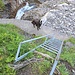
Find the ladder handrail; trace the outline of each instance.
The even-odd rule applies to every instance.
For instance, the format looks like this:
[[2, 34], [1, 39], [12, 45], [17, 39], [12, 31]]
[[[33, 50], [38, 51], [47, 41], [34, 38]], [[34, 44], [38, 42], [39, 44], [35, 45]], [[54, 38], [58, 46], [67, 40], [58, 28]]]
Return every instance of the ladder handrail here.
[[[55, 59], [54, 59], [54, 62], [51, 71], [49, 75], [53, 75], [55, 69], [58, 63], [60, 56], [63, 44], [64, 41], [61, 41], [61, 40], [55, 38], [54, 36], [51, 36], [51, 35], [45, 35], [45, 36], [37, 37], [37, 38], [33, 38], [34, 39], [26, 40], [26, 41], [23, 41], [19, 43], [18, 50], [17, 50], [16, 58], [15, 58], [15, 63], [23, 58], [28, 55], [30, 52], [34, 52], [36, 49], [41, 47], [51, 52], [53, 51], [53, 49], [57, 49], [58, 48], [58, 51], [55, 53], [56, 55]], [[35, 41], [40, 39], [45, 38], [45, 41], [41, 44], [35, 47], [36, 47], [25, 53], [26, 53], [20, 56], [19, 57], [20, 49], [21, 49], [21, 45], [25, 43], [26, 44], [27, 42], [30, 42], [31, 43], [32, 41]], [[57, 42], [57, 41], [59, 41]], [[53, 45], [53, 44], [55, 44]], [[48, 47], [48, 46], [50, 46]], [[54, 46], [52, 47], [52, 46]], [[58, 46], [60, 46], [58, 47]], [[57, 45], [57, 46], [56, 45]], [[54, 53], [54, 52], [53, 53]]]
[[[18, 48], [15, 59], [15, 61], [16, 63], [18, 59], [19, 62], [20, 58], [19, 56], [18, 58], [18, 56], [20, 52], [21, 45], [25, 43], [34, 41], [40, 39], [41, 39], [46, 37], [45, 42], [48, 38], [49, 37], [53, 37], [50, 35], [46, 35], [44, 36], [43, 36], [35, 38], [28, 40], [26, 40], [22, 42], [20, 42]], [[31, 51], [34, 51], [35, 47], [34, 49]], [[38, 45], [38, 47], [39, 47], [39, 46]], [[23, 57], [22, 56], [22, 58], [23, 58]]]
[[45, 37], [49, 37], [47, 36], [53, 37], [50, 35], [47, 35], [43, 36], [35, 38], [28, 40], [26, 40], [22, 42], [19, 43], [23, 44], [24, 43], [33, 41], [44, 38]]

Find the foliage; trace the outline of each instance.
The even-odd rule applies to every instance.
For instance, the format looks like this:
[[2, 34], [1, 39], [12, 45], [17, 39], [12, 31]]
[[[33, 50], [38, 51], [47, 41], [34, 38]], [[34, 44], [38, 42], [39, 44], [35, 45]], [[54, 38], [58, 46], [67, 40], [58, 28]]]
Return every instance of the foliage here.
[[75, 47], [68, 48], [64, 47], [63, 50], [62, 55], [61, 53], [61, 58], [68, 61], [73, 67], [75, 64]]
[[[71, 47], [63, 46], [63, 50], [61, 54], [61, 57], [60, 58], [64, 60], [65, 60], [70, 63], [73, 68], [75, 64], [75, 46]], [[70, 75], [67, 73], [69, 73], [64, 65], [65, 64], [61, 64], [59, 67], [59, 69], [62, 74], [63, 75]], [[65, 40], [65, 44], [67, 42], [72, 42], [70, 43], [75, 44], [75, 38], [72, 37], [67, 40]], [[64, 71], [65, 71], [65, 72], [64, 73]]]
[[67, 41], [72, 42], [70, 43], [75, 44], [75, 38], [73, 37], [72, 37], [67, 40]]
[[60, 64], [59, 67], [60, 67], [59, 70], [62, 75], [69, 75], [69, 73], [64, 64]]
[[24, 36], [20, 34], [20, 29], [19, 29], [13, 25], [9, 24], [4, 25], [0, 24], [0, 75], [15, 75], [15, 71], [10, 68], [9, 69], [8, 63], [13, 63], [15, 57], [19, 42], [21, 42], [24, 38]]
[[[16, 75], [16, 72], [8, 66], [9, 63], [13, 63], [15, 58], [16, 53], [19, 43], [25, 39], [25, 38], [22, 33], [22, 31], [18, 28], [11, 24], [4, 24], [6, 25], [0, 24], [0, 75]], [[33, 72], [35, 72], [36, 69], [38, 74], [39, 75], [41, 75], [45, 74], [43, 75], [48, 75], [47, 70], [51, 71], [50, 70], [50, 68], [51, 64], [49, 59], [45, 59], [43, 62], [35, 63], [34, 64], [32, 67]], [[68, 48], [65, 46], [63, 46], [63, 50], [61, 54], [61, 59], [66, 60], [74, 67], [75, 63], [75, 47]], [[45, 40], [45, 39], [40, 40], [42, 41], [38, 40], [32, 43], [31, 42], [26, 44], [23, 44], [21, 48], [21, 52], [19, 56], [28, 51], [32, 49], [37, 46], [39, 46], [37, 45]], [[69, 73], [66, 68], [65, 65], [60, 63], [61, 64], [58, 64], [57, 68], [58, 68], [62, 75], [69, 75]], [[26, 58], [23, 59], [27, 59], [36, 56], [34, 57], [41, 58], [41, 56], [36, 54], [36, 55], [34, 54], [33, 56], [33, 53], [29, 53], [31, 54], [28, 54]], [[75, 38], [71, 37], [73, 38], [69, 38], [71, 39], [64, 41], [66, 42], [68, 41], [74, 44], [75, 44]], [[47, 52], [40, 48], [36, 50], [43, 52], [44, 53], [50, 54], [48, 55], [54, 56], [53, 55], [49, 53], [51, 52]], [[36, 73], [33, 74], [37, 75]]]
[[5, 7], [3, 2], [1, 1], [3, 0], [0, 0], [0, 10], [3, 10], [4, 8]]
[[[70, 47], [63, 46], [63, 51], [62, 51], [60, 59], [64, 60], [65, 62], [67, 60], [71, 65], [73, 68], [75, 64], [75, 47], [74, 46], [69, 48]], [[66, 69], [65, 63], [61, 62], [64, 64], [59, 63], [57, 66], [57, 67], [62, 75], [69, 75], [69, 71], [67, 67]], [[70, 43], [75, 44], [75, 38], [72, 37], [67, 40], [65, 40], [65, 44], [67, 42], [72, 42]], [[50, 56], [52, 55], [48, 52], [46, 52], [41, 49], [42, 50], [41, 51], [50, 55]], [[44, 70], [42, 69], [40, 69], [41, 72], [40, 75], [43, 75], [41, 74], [43, 72], [41, 70], [43, 70], [44, 73]], [[43, 67], [46, 69], [49, 69], [45, 67]], [[40, 49], [38, 50], [39, 52], [40, 50]], [[48, 66], [50, 66], [49, 64]], [[53, 55], [52, 56], [53, 58]], [[46, 62], [46, 64], [47, 64], [47, 63]], [[40, 66], [41, 68], [41, 65]], [[39, 67], [39, 66], [38, 65], [38, 67]], [[47, 74], [46, 73], [46, 75], [47, 75]]]
[[[5, 24], [7, 25], [0, 24], [0, 33], [1, 31], [0, 38], [0, 62], [1, 60], [0, 65], [0, 74], [3, 75], [16, 75], [16, 72], [8, 66], [9, 63], [13, 63], [15, 58], [16, 53], [19, 43], [25, 39], [25, 37], [21, 34], [19, 33], [22, 33], [21, 30], [14, 26], [15, 25], [9, 24]], [[23, 44], [21, 48], [21, 52], [19, 56], [26, 52], [27, 52], [38, 45], [39, 42], [38, 41], [34, 42], [34, 40], [32, 44], [31, 42], [29, 43]], [[31, 53], [26, 56], [28, 57], [23, 59], [23, 60], [26, 59], [30, 58], [34, 56], [33, 53]], [[46, 61], [45, 64], [48, 68], [48, 62], [46, 65]], [[44, 71], [40, 69], [39, 71], [43, 71], [42, 72]], [[38, 43], [36, 45], [33, 43]], [[40, 65], [39, 67], [41, 67]]]
[[[75, 64], [74, 65], [75, 62], [75, 46], [70, 47], [64, 46], [63, 49], [63, 53], [62, 51], [61, 58], [64, 58], [62, 59], [67, 60], [73, 67]], [[72, 42], [70, 43], [75, 44], [75, 38], [72, 37], [67, 40], [65, 40], [65, 44], [67, 42]]]
[[38, 75], [36, 74], [41, 75], [49, 75], [47, 71], [49, 68], [49, 72], [50, 72], [50, 68], [51, 64], [50, 61], [46, 60], [43, 61], [38, 63], [38, 62], [33, 64], [32, 70], [34, 74], [34, 75]]

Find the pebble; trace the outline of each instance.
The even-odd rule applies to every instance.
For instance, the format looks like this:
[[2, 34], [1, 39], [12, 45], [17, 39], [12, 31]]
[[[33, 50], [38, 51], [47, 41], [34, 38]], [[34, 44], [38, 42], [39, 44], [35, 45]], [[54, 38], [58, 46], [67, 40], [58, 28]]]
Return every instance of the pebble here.
[[[60, 31], [58, 32], [66, 34], [70, 36], [74, 36], [75, 38], [75, 4], [72, 3], [71, 0], [70, 1], [66, 2], [67, 1], [65, 0], [65, 2], [58, 2], [56, 5], [55, 2], [47, 1], [43, 3], [40, 5], [39, 6], [39, 7], [30, 11], [25, 13], [25, 15], [21, 18], [23, 19], [27, 17], [25, 16], [31, 16], [32, 13], [33, 18], [37, 18], [35, 17], [40, 18], [43, 16], [48, 12], [50, 13], [47, 18], [47, 21], [44, 25], [51, 28], [52, 29], [56, 31]], [[56, 0], [51, 0], [54, 1], [58, 1]], [[72, 0], [73, 1], [75, 0]]]
[[[75, 13], [74, 10], [75, 10], [75, 7], [71, 5], [68, 4], [65, 4], [66, 3], [57, 6], [56, 8], [60, 8], [60, 7], [63, 7], [60, 9], [55, 10], [53, 9], [53, 10], [50, 10], [50, 14], [52, 15], [48, 17], [48, 23], [44, 24], [45, 25], [50, 27], [53, 28], [54, 30], [58, 30], [59, 32], [65, 33], [70, 36], [70, 35], [75, 37]], [[67, 9], [67, 13], [64, 8], [65, 6], [68, 6], [66, 8]], [[73, 9], [72, 7], [74, 7]], [[71, 8], [72, 8], [72, 9]], [[61, 11], [62, 10], [62, 11]]]

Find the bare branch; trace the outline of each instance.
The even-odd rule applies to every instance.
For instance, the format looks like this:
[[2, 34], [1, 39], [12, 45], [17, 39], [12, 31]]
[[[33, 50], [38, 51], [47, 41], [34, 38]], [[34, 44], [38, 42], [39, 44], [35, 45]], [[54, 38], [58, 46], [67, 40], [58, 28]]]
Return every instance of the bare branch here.
[[46, 54], [40, 53], [42, 52], [34, 51], [34, 53], [36, 53], [46, 58], [54, 60], [54, 58]]

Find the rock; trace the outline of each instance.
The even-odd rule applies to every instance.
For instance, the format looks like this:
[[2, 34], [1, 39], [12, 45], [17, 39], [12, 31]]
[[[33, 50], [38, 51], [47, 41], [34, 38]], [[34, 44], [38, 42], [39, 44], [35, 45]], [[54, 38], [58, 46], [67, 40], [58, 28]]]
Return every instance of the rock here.
[[[39, 3], [38, 7], [29, 11], [25, 12], [25, 13], [22, 18], [24, 20], [31, 20], [36, 18], [40, 18], [44, 16], [48, 11], [49, 13], [47, 17], [47, 20], [43, 25], [48, 27], [55, 31], [59, 31], [60, 33], [67, 34], [69, 36], [74, 36], [75, 38], [75, 3], [74, 5], [75, 1], [75, 0], [36, 0], [38, 1], [42, 3], [42, 4]], [[35, 0], [30, 0], [33, 1]]]
[[48, 0], [37, 0], [41, 3], [42, 3]]
[[54, 4], [52, 3], [57, 4], [63, 3], [68, 1], [66, 0], [37, 0], [40, 1], [42, 3], [47, 2], [45, 1], [50, 1], [51, 4]]
[[68, 5], [67, 3], [64, 3], [57, 5], [57, 9], [64, 10], [66, 11], [69, 10]]
[[[47, 17], [47, 22], [46, 20], [45, 24], [42, 25], [44, 25], [48, 27], [49, 27], [55, 31], [59, 31], [61, 33], [68, 34], [66, 35], [75, 37], [75, 5], [73, 4], [68, 4], [68, 2], [66, 3], [61, 3], [61, 0], [59, 2], [57, 1], [56, 3], [56, 0], [55, 1], [53, 0], [53, 3], [52, 1], [51, 3], [52, 0], [48, 1], [47, 1], [39, 5], [39, 7], [29, 11], [25, 13], [23, 17], [21, 18], [26, 20], [26, 18], [31, 18], [28, 20], [32, 19], [31, 20], [35, 18], [40, 18], [44, 16], [48, 11], [49, 13]], [[62, 4], [59, 4], [60, 3]]]
[[69, 3], [75, 4], [75, 0], [68, 0]]
[[75, 45], [70, 42], [66, 42], [65, 45], [66, 46], [70, 47], [74, 47]]
[[47, 1], [45, 2], [44, 3], [39, 5], [38, 8], [36, 8], [27, 12], [25, 12], [25, 13], [22, 18], [22, 19], [26, 19], [26, 17], [31, 16], [33, 16], [32, 20], [34, 18], [40, 18], [46, 13], [53, 8], [55, 7], [53, 6], [54, 4], [50, 2], [52, 1]]
[[48, 11], [50, 10], [48, 9], [42, 8], [38, 7], [40, 8], [36, 8], [29, 11], [24, 14], [22, 18], [24, 20], [26, 20], [27, 17], [32, 17], [32, 19], [31, 20], [36, 18], [40, 18]]
[[[45, 25], [50, 27], [54, 29], [59, 31], [60, 32], [66, 33], [66, 34], [70, 36], [71, 35], [75, 36], [74, 32], [75, 32], [74, 28], [75, 30], [75, 21], [74, 20], [75, 14], [72, 10], [71, 8], [73, 8], [67, 4], [66, 6], [68, 6], [65, 8], [68, 8], [67, 11], [64, 9], [63, 8], [59, 9], [55, 10], [57, 9], [53, 10], [55, 9], [50, 10], [51, 15], [52, 13], [51, 17], [50, 14], [48, 20], [47, 18], [48, 23], [45, 24]], [[58, 4], [57, 8], [59, 6]], [[63, 7], [62, 5], [61, 7]]]
[[26, 12], [25, 13], [22, 18], [22, 19], [27, 20], [25, 19], [29, 16], [33, 16], [32, 20], [34, 18], [39, 18], [43, 16], [44, 14], [45, 16], [45, 12], [46, 13], [50, 10], [55, 8], [57, 4], [58, 6], [59, 3], [66, 2], [68, 1], [64, 0], [63, 1], [61, 0], [57, 1], [59, 0], [41, 0], [46, 2], [44, 2], [37, 7], [39, 8], [36, 8], [30, 11]]

